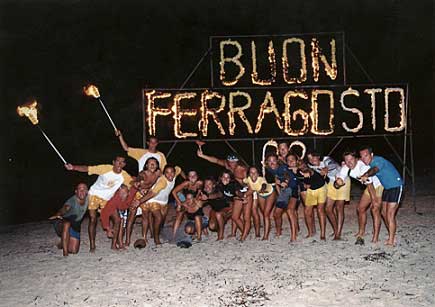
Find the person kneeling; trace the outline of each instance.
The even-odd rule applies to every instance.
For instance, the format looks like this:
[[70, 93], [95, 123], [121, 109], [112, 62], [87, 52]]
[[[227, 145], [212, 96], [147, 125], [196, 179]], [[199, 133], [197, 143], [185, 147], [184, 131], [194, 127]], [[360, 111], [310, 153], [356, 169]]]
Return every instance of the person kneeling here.
[[50, 217], [49, 220], [53, 221], [53, 225], [57, 234], [61, 239], [58, 245], [58, 248], [63, 249], [63, 256], [68, 256], [69, 253], [76, 254], [78, 253], [80, 245], [80, 231], [82, 219], [88, 208], [88, 189], [87, 185], [83, 183], [79, 183], [76, 187], [74, 196], [70, 197], [56, 214]]

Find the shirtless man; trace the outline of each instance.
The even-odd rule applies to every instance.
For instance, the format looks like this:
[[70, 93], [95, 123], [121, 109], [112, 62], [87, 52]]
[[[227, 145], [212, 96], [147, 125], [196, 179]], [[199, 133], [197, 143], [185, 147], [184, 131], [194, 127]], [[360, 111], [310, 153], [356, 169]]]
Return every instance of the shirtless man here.
[[90, 244], [90, 252], [94, 252], [96, 247], [95, 243], [97, 218], [97, 209], [101, 210], [117, 191], [122, 184], [129, 186], [132, 181], [131, 176], [125, 171], [123, 169], [126, 165], [124, 156], [116, 156], [111, 165], [103, 165], [91, 166], [79, 165], [65, 164], [65, 168], [70, 171], [86, 172], [90, 175], [99, 175], [95, 183], [91, 187], [89, 191], [89, 224], [88, 229]]
[[365, 182], [372, 176], [376, 175], [384, 188], [382, 195], [382, 213], [389, 235], [388, 239], [384, 244], [393, 246], [395, 245], [396, 223], [396, 216], [401, 199], [403, 187], [403, 181], [399, 173], [391, 162], [380, 156], [374, 156], [373, 151], [371, 147], [365, 147], [360, 150], [360, 155], [361, 159], [365, 164], [370, 166], [370, 169], [361, 176], [361, 180]]
[[74, 196], [70, 197], [56, 214], [50, 217], [49, 220], [52, 220], [57, 234], [61, 236], [61, 240], [58, 247], [63, 249], [63, 256], [68, 256], [69, 253], [75, 254], [78, 253], [80, 245], [80, 236], [81, 224], [83, 217], [87, 210], [88, 206], [88, 200], [87, 196], [88, 192], [88, 186], [84, 183], [79, 183], [76, 187]]
[[[372, 242], [374, 243], [378, 242], [379, 234], [381, 223], [381, 200], [383, 188], [379, 180], [376, 176], [371, 177], [365, 182], [366, 188], [361, 197], [357, 208], [358, 216], [359, 231], [356, 235], [357, 238], [363, 238], [365, 234], [365, 229], [367, 221], [367, 210], [370, 204], [371, 211], [373, 216], [373, 233]], [[371, 168], [366, 165], [360, 160], [359, 160], [355, 151], [345, 151], [343, 154], [344, 164], [341, 168], [334, 184], [338, 188], [350, 183], [345, 180], [349, 177], [361, 182], [360, 177]]]

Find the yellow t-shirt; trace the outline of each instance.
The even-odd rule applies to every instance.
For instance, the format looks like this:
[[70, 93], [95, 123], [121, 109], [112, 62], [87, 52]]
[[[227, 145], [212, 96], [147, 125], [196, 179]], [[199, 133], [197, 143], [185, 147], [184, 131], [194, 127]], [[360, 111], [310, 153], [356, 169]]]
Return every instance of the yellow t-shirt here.
[[143, 166], [144, 167], [147, 160], [152, 157], [156, 158], [159, 162], [160, 169], [163, 170], [167, 163], [165, 155], [162, 152], [158, 151], [155, 153], [151, 153], [148, 149], [136, 148], [130, 148], [129, 146], [128, 155], [138, 161], [139, 172], [143, 170]]
[[122, 184], [129, 186], [132, 180], [131, 176], [124, 170], [120, 173], [115, 173], [113, 170], [113, 165], [99, 165], [95, 166], [88, 166], [88, 175], [99, 175], [95, 183], [91, 187], [89, 191], [89, 195], [94, 195], [99, 197], [105, 200], [109, 200], [115, 193]]
[[[250, 177], [248, 177], [243, 180], [245, 184], [247, 184], [250, 189], [258, 193], [262, 196], [263, 196], [267, 195], [271, 193], [273, 189], [272, 185], [268, 183], [267, 182], [264, 177], [259, 176], [255, 182], [254, 183]], [[259, 192], [261, 189], [263, 184], [266, 184], [266, 187], [265, 192], [260, 194]]]

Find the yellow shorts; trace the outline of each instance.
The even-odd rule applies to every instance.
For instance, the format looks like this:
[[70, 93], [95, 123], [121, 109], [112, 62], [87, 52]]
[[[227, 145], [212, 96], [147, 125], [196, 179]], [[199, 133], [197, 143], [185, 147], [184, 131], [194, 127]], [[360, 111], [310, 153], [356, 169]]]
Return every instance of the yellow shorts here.
[[325, 203], [326, 202], [327, 194], [327, 189], [325, 184], [324, 186], [318, 189], [314, 190], [308, 189], [306, 194], [305, 205], [308, 206], [316, 206], [321, 203]]
[[95, 195], [89, 195], [88, 202], [88, 209], [91, 210], [103, 209], [105, 206], [107, 202], [107, 200], [105, 200]]
[[338, 189], [335, 188], [332, 181], [329, 182], [327, 186], [327, 197], [334, 201], [341, 200], [348, 201], [350, 200], [351, 182], [350, 178], [349, 177], [344, 181], [345, 185]]
[[[382, 195], [384, 188], [382, 185], [379, 185], [376, 189], [375, 187], [376, 195], [377, 197], [381, 198], [382, 196]], [[369, 196], [370, 196], [370, 194], [367, 188], [366, 188], [363, 193], [364, 195]]]
[[140, 205], [140, 209], [141, 208], [143, 212], [146, 211], [152, 211], [161, 210], [161, 204], [156, 202], [151, 202], [149, 203], [145, 203]]
[[134, 199], [135, 200], [139, 200], [143, 197], [142, 193], [138, 191], [139, 192], [136, 192]]

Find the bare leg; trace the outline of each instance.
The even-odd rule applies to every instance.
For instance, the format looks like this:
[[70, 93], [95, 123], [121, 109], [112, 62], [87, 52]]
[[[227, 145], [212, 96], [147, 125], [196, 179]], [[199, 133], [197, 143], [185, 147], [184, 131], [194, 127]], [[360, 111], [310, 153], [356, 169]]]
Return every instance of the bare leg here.
[[176, 213], [176, 218], [173, 227], [173, 238], [175, 238], [176, 233], [184, 218], [185, 213], [182, 211], [180, 211]]
[[120, 225], [119, 230], [117, 236], [118, 237], [117, 242], [119, 249], [125, 249], [123, 241], [124, 233], [124, 220], [122, 217], [120, 220]]
[[72, 254], [77, 254], [79, 251], [80, 244], [80, 240], [79, 240], [75, 238], [70, 236], [69, 241], [68, 248], [68, 252]]
[[128, 246], [130, 245], [131, 238], [133, 227], [134, 221], [135, 223], [137, 209], [135, 208], [130, 208], [128, 214], [126, 230], [126, 236], [125, 245]]
[[96, 214], [97, 216], [96, 210], [89, 210], [89, 220], [88, 231], [90, 243], [90, 252], [94, 252], [96, 248], [95, 242], [96, 234], [96, 229], [97, 219]]
[[363, 237], [365, 234], [365, 230], [367, 221], [367, 217], [366, 212], [369, 206], [371, 201], [371, 197], [369, 195], [363, 194], [361, 197], [360, 201], [357, 208], [358, 218], [359, 229], [357, 234], [355, 235], [358, 237]]
[[382, 200], [378, 199], [374, 201], [373, 200], [371, 206], [371, 210], [373, 218], [373, 234], [372, 241], [373, 243], [377, 243], [379, 239], [379, 236], [381, 224], [381, 201]]
[[62, 233], [61, 240], [63, 252], [63, 256], [68, 256], [69, 248], [68, 250], [70, 238], [69, 230], [71, 226], [71, 224], [69, 221], [65, 221], [65, 219], [62, 224]]
[[[217, 212], [213, 211], [215, 210], [210, 210], [209, 215], [209, 220], [208, 227], [210, 231], [219, 231], [219, 228], [217, 220]], [[219, 235], [218, 236], [219, 238]]]
[[161, 227], [164, 227], [166, 220], [166, 219], [168, 212], [168, 205], [163, 205], [165, 206], [161, 206], [161, 210], [162, 218]]
[[292, 197], [291, 196], [288, 206], [287, 211], [287, 215], [289, 219], [291, 230], [291, 234], [290, 241], [292, 242], [296, 241], [297, 237], [298, 229], [297, 213], [296, 211], [297, 203], [297, 199]]
[[396, 216], [398, 209], [398, 203], [386, 203], [387, 209], [387, 214], [389, 226], [388, 225], [389, 231], [389, 237], [385, 244], [388, 245], [394, 246], [396, 242], [395, 243], [396, 225]]
[[247, 203], [243, 205], [243, 221], [244, 219], [243, 232], [241, 237], [241, 241], [247, 240], [246, 239], [249, 234], [251, 226], [251, 222], [252, 206], [252, 198], [250, 198]]
[[274, 191], [270, 196], [269, 195], [265, 201], [265, 206], [263, 215], [264, 221], [264, 235], [262, 239], [263, 240], [268, 240], [271, 226], [270, 223], [270, 215], [273, 208], [274, 203], [276, 198], [276, 194]]
[[224, 238], [224, 230], [225, 226], [224, 219], [222, 212], [216, 212], [215, 217], [216, 215], [217, 224], [218, 236], [217, 240], [223, 240]]
[[313, 210], [313, 206], [305, 206], [304, 211], [305, 222], [307, 227], [308, 234], [307, 234], [306, 238], [312, 237], [314, 235], [313, 224], [314, 217]]
[[318, 204], [317, 209], [318, 216], [320, 227], [320, 233], [321, 231], [320, 238], [321, 240], [325, 240], [326, 238], [326, 220], [325, 207], [325, 203], [320, 203], [322, 204]]
[[281, 236], [282, 232], [282, 219], [283, 211], [285, 211], [281, 208], [275, 207], [274, 213], [274, 217], [276, 230], [276, 235], [277, 237]]
[[257, 238], [260, 237], [260, 216], [258, 210], [258, 199], [253, 199], [252, 210], [253, 224], [254, 222], [255, 235]]
[[390, 233], [389, 226], [389, 221], [387, 213], [387, 202], [382, 202], [382, 207], [381, 214], [387, 229], [388, 233]]
[[116, 211], [115, 212], [115, 213], [111, 215], [112, 221], [113, 219], [113, 224], [114, 234], [112, 238], [111, 249], [116, 250], [117, 250], [117, 241], [119, 234], [120, 226], [120, 222], [121, 220]]
[[153, 221], [153, 233], [154, 241], [156, 245], [160, 245], [161, 243], [159, 235], [160, 233], [160, 228], [162, 221], [162, 217], [161, 210], [160, 209], [152, 211]]
[[338, 232], [335, 236], [334, 239], [340, 239], [341, 237], [345, 217], [344, 212], [344, 207], [345, 201], [343, 200], [337, 200], [336, 202], [337, 216], [338, 228]]
[[332, 226], [334, 234], [334, 240], [340, 239], [340, 234], [339, 236], [337, 221], [336, 216], [334, 212], [334, 206], [336, 201], [335, 201], [328, 197], [327, 199], [326, 208], [325, 207], [326, 214]]
[[239, 200], [234, 200], [233, 208], [232, 217], [233, 222], [235, 223], [237, 227], [232, 234], [234, 237], [236, 234], [237, 228], [239, 229], [242, 234], [243, 230], [243, 223], [241, 219], [241, 214], [243, 207], [243, 205], [241, 201]]
[[142, 210], [142, 236], [145, 242], [148, 243], [147, 238], [148, 231], [150, 227], [149, 228], [149, 223], [150, 217], [149, 219], [150, 213], [149, 215], [149, 210]]
[[202, 227], [202, 217], [198, 215], [196, 216], [195, 217], [195, 223], [196, 237], [198, 241], [201, 241]]

